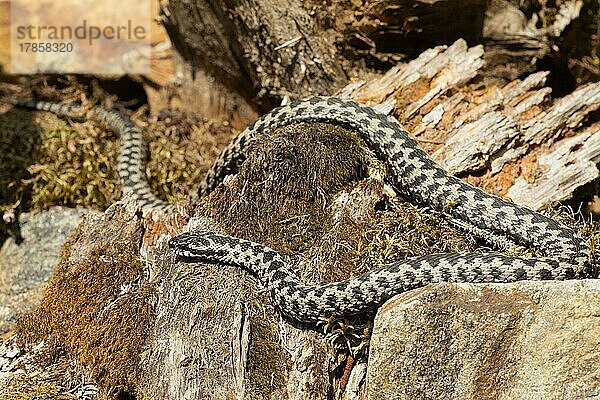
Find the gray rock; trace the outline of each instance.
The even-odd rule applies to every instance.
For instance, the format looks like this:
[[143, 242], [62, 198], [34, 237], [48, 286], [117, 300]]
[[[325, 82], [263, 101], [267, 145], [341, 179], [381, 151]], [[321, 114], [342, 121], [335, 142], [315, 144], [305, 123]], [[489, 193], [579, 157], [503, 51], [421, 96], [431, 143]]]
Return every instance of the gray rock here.
[[20, 215], [23, 242], [17, 245], [11, 237], [5, 242], [0, 250], [0, 333], [4, 333], [10, 330], [12, 325], [19, 315], [33, 309], [40, 298], [44, 285], [50, 278], [59, 259], [61, 246], [79, 223], [82, 215], [87, 211], [60, 207], [55, 207], [45, 212], [34, 214], [24, 214]]
[[381, 308], [374, 323], [367, 377], [367, 399], [600, 399], [600, 280], [583, 280], [558, 282], [522, 282], [511, 284], [445, 284], [430, 286], [395, 297]]

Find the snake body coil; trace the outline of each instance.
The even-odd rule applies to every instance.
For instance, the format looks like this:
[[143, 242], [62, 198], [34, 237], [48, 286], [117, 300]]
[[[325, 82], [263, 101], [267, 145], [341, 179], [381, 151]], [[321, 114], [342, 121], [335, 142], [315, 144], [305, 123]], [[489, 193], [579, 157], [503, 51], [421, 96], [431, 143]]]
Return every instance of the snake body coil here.
[[[590, 257], [590, 251], [584, 240], [570, 229], [545, 216], [487, 193], [450, 175], [430, 158], [395, 120], [353, 101], [332, 97], [314, 97], [277, 108], [264, 116], [234, 139], [212, 166], [199, 190], [200, 195], [209, 193], [238, 164], [246, 145], [262, 131], [300, 122], [322, 122], [334, 124], [358, 132], [368, 145], [389, 167], [393, 185], [406, 197], [419, 204], [441, 210], [452, 204], [445, 211], [453, 217], [467, 222], [481, 229], [511, 238], [517, 242], [542, 249], [547, 257], [541, 258], [510, 257], [498, 254], [435, 254], [399, 261], [351, 279], [319, 286], [303, 284], [274, 250], [259, 244], [215, 233], [186, 233], [170, 240], [169, 244], [175, 253], [186, 258], [242, 267], [257, 275], [281, 313], [290, 319], [313, 324], [330, 314], [347, 315], [371, 312], [392, 296], [433, 282], [511, 282], [519, 280], [564, 279], [585, 277]], [[113, 111], [101, 109], [91, 112], [91, 117], [104, 122], [122, 135], [122, 148], [119, 160], [119, 170], [125, 191], [130, 191], [147, 206], [164, 208], [169, 207], [151, 194], [144, 178], [141, 132], [125, 117]], [[64, 115], [71, 115], [74, 107], [41, 102], [28, 104], [29, 107], [43, 109]]]

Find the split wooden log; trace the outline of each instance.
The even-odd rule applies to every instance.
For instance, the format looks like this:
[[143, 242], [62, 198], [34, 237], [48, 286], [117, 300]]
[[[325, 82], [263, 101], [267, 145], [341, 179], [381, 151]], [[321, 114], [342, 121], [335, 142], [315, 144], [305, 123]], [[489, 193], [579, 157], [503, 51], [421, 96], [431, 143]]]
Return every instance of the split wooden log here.
[[[315, 1], [295, 2], [290, 0], [264, 1], [160, 0], [163, 19], [176, 48], [193, 71], [209, 75], [209, 86], [215, 86], [214, 80], [231, 89], [231, 96], [240, 95], [255, 105], [268, 106], [286, 95], [304, 97], [313, 93], [332, 94], [351, 78], [364, 76], [365, 66], [379, 71], [388, 69], [407, 57], [414, 57], [434, 44], [450, 44], [460, 38], [470, 43], [484, 43], [486, 47], [485, 59], [488, 64], [485, 75], [507, 83], [537, 68], [537, 62], [545, 57], [554, 57], [561, 44], [563, 32], [569, 27], [569, 36], [586, 38], [594, 28], [583, 28], [573, 23], [583, 14], [594, 12], [580, 0], [563, 1], [557, 7], [542, 5], [540, 12], [526, 15], [522, 10], [533, 6], [522, 5], [520, 9], [508, 0], [464, 0], [416, 1], [400, 0], [325, 2]], [[184, 76], [184, 89], [191, 77]]]
[[[487, 2], [482, 0], [406, 1], [377, 1], [365, 6], [360, 2], [298, 2], [290, 0], [267, 1], [161, 0], [162, 19], [173, 44], [182, 57], [175, 57], [175, 64], [180, 73], [169, 88], [159, 89], [166, 96], [180, 97], [183, 101], [169, 102], [175, 106], [200, 111], [210, 117], [220, 111], [227, 117], [233, 116], [245, 124], [233, 123], [240, 128], [249, 122], [251, 105], [263, 112], [275, 105], [285, 96], [304, 97], [315, 94], [332, 94], [348, 83], [350, 77], [364, 75], [365, 65], [386, 70], [408, 55], [413, 56], [428, 48], [430, 43], [450, 43], [461, 37], [470, 42], [481, 42]], [[162, 107], [160, 96], [153, 95], [151, 100]], [[153, 87], [148, 87], [150, 93], [157, 90]]]
[[[539, 72], [501, 87], [481, 85], [476, 76], [484, 68], [482, 47], [468, 48], [464, 41], [459, 40], [447, 49], [440, 47], [424, 52], [421, 56], [407, 64], [398, 65], [379, 78], [366, 82], [353, 83], [343, 90], [342, 94], [364, 102], [389, 104], [390, 100], [397, 104], [397, 117], [431, 153], [433, 158], [454, 174], [466, 177], [470, 174], [484, 174], [484, 178], [474, 180], [496, 194], [505, 195], [520, 203], [536, 209], [570, 198], [574, 190], [595, 180], [599, 175], [598, 168], [600, 145], [600, 129], [598, 123], [585, 122], [592, 113], [600, 108], [600, 83], [586, 84], [564, 98], [550, 99], [551, 89], [544, 86], [547, 72]], [[516, 165], [523, 176], [513, 174]]]
[[529, 181], [522, 177], [517, 178], [508, 191], [507, 196], [519, 204], [527, 204], [534, 208], [540, 208], [555, 201], [568, 200], [576, 189], [585, 183], [592, 182], [600, 177], [598, 166], [600, 162], [600, 124], [597, 123], [583, 130], [575, 136], [564, 139], [560, 141], [550, 149], [541, 153], [537, 160], [542, 172]]

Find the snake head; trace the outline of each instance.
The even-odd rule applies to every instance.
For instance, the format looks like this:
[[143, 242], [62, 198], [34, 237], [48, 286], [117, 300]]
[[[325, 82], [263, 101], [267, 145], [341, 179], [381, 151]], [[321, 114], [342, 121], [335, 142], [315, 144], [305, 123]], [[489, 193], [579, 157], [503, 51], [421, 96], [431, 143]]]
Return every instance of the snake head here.
[[275, 251], [261, 244], [230, 236], [208, 231], [202, 232], [184, 233], [169, 240], [169, 246], [172, 251], [185, 262], [207, 262], [215, 264], [227, 265], [240, 267], [260, 277], [266, 278], [271, 273], [268, 268], [276, 266], [282, 266], [286, 264]]
[[224, 250], [213, 240], [215, 235], [220, 236], [211, 232], [197, 232], [195, 233], [184, 233], [169, 240], [169, 248], [178, 256], [183, 258], [187, 261], [197, 261], [222, 262], [225, 254]]

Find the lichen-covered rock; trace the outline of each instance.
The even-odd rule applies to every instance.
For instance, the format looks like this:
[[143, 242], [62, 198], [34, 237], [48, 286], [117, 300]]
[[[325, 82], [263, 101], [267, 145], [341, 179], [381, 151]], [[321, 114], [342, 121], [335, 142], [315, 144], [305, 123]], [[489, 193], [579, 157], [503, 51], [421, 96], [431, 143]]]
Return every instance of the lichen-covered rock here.
[[382, 307], [377, 315], [372, 336], [367, 379], [367, 399], [590, 399], [600, 397], [600, 280], [595, 280], [556, 282], [522, 282], [511, 284], [446, 284], [431, 286], [397, 296]]
[[20, 219], [23, 242], [17, 245], [12, 238], [7, 240], [0, 250], [0, 333], [4, 333], [10, 330], [13, 323], [20, 314], [30, 311], [34, 308], [38, 301], [45, 283], [50, 279], [59, 259], [61, 246], [79, 223], [82, 215], [86, 211], [59, 207], [55, 207], [45, 212], [34, 214], [23, 214]]

